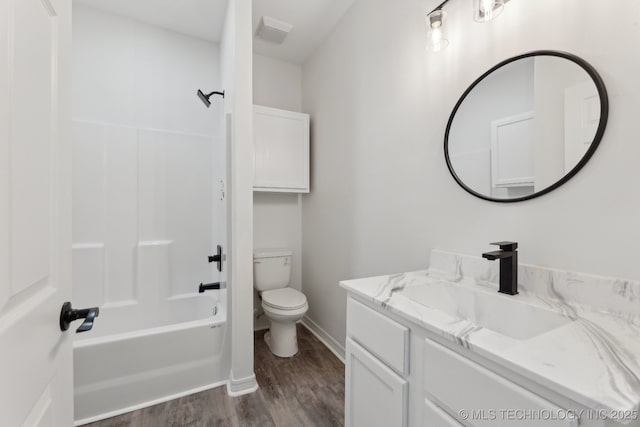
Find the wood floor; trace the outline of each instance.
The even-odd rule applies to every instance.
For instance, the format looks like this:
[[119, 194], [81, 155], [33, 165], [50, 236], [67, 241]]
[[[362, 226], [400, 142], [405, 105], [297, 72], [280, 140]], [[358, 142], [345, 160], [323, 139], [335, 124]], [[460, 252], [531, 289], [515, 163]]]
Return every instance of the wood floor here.
[[299, 354], [291, 358], [281, 359], [271, 354], [263, 339], [264, 331], [255, 332], [255, 373], [260, 387], [258, 391], [249, 395], [228, 398], [224, 386], [87, 425], [91, 427], [163, 427], [258, 426], [262, 427], [275, 426], [342, 426], [344, 418], [344, 365], [304, 327], [298, 325]]

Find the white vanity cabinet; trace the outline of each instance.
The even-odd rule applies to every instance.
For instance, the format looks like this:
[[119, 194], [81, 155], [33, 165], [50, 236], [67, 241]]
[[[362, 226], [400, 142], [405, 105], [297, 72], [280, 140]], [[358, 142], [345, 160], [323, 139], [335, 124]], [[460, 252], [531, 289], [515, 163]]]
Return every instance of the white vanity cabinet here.
[[310, 140], [309, 115], [301, 113], [254, 105], [253, 112], [254, 191], [277, 192], [308, 193], [310, 188], [309, 183]]
[[346, 402], [345, 415], [347, 427], [365, 426], [370, 427], [404, 427], [408, 425], [408, 382], [406, 376], [408, 372], [408, 361], [409, 329], [349, 297], [347, 304], [348, 308], [346, 355], [346, 383], [345, 398]]
[[[611, 427], [621, 425], [614, 422], [595, 419], [577, 419], [577, 413], [587, 410], [564, 397], [471, 352], [393, 313], [350, 294], [347, 300], [346, 389], [346, 427], [394, 426], [451, 427]], [[547, 417], [543, 421], [534, 417]]]

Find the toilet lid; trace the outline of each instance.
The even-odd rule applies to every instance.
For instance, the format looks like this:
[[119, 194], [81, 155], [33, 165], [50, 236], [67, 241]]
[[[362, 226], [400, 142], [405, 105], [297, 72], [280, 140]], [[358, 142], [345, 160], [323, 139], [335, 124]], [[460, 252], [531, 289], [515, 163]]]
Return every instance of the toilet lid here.
[[264, 304], [277, 309], [288, 310], [294, 310], [302, 307], [307, 303], [306, 297], [303, 293], [291, 288], [283, 288], [281, 289], [270, 290], [262, 293], [262, 299]]

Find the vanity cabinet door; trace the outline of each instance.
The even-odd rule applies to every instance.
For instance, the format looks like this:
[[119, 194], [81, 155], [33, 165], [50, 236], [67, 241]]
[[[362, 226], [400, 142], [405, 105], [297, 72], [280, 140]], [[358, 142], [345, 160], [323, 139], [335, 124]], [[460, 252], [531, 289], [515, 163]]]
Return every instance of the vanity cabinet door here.
[[463, 427], [461, 424], [444, 411], [438, 407], [429, 399], [425, 399], [423, 410], [422, 427]]
[[393, 371], [362, 347], [350, 339], [347, 339], [346, 348], [346, 408], [345, 415], [346, 427], [405, 427], [408, 419], [408, 382]]

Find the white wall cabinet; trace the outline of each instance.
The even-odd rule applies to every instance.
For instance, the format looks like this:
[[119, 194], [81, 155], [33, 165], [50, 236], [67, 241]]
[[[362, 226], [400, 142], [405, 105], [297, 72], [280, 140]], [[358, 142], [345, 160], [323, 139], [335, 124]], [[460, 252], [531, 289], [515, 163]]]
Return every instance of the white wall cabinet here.
[[[588, 412], [584, 407], [553, 391], [545, 389], [525, 378], [448, 341], [417, 325], [350, 294], [347, 303], [346, 384], [346, 427], [396, 426], [451, 427], [542, 427], [621, 427], [614, 421], [584, 417], [580, 420], [562, 414]], [[518, 410], [530, 414], [557, 414], [558, 418], [543, 421], [514, 417], [511, 412]], [[628, 426], [638, 426], [640, 422], [636, 421]], [[388, 344], [387, 348], [380, 345], [384, 342]], [[369, 325], [369, 330], [361, 325]]]
[[254, 105], [253, 116], [254, 176], [254, 191], [305, 193], [309, 193], [309, 156], [310, 152], [309, 115], [301, 113]]
[[531, 186], [535, 185], [533, 146], [532, 136], [534, 132], [534, 112], [526, 113], [495, 120], [491, 123], [491, 166], [493, 187], [516, 187]]

